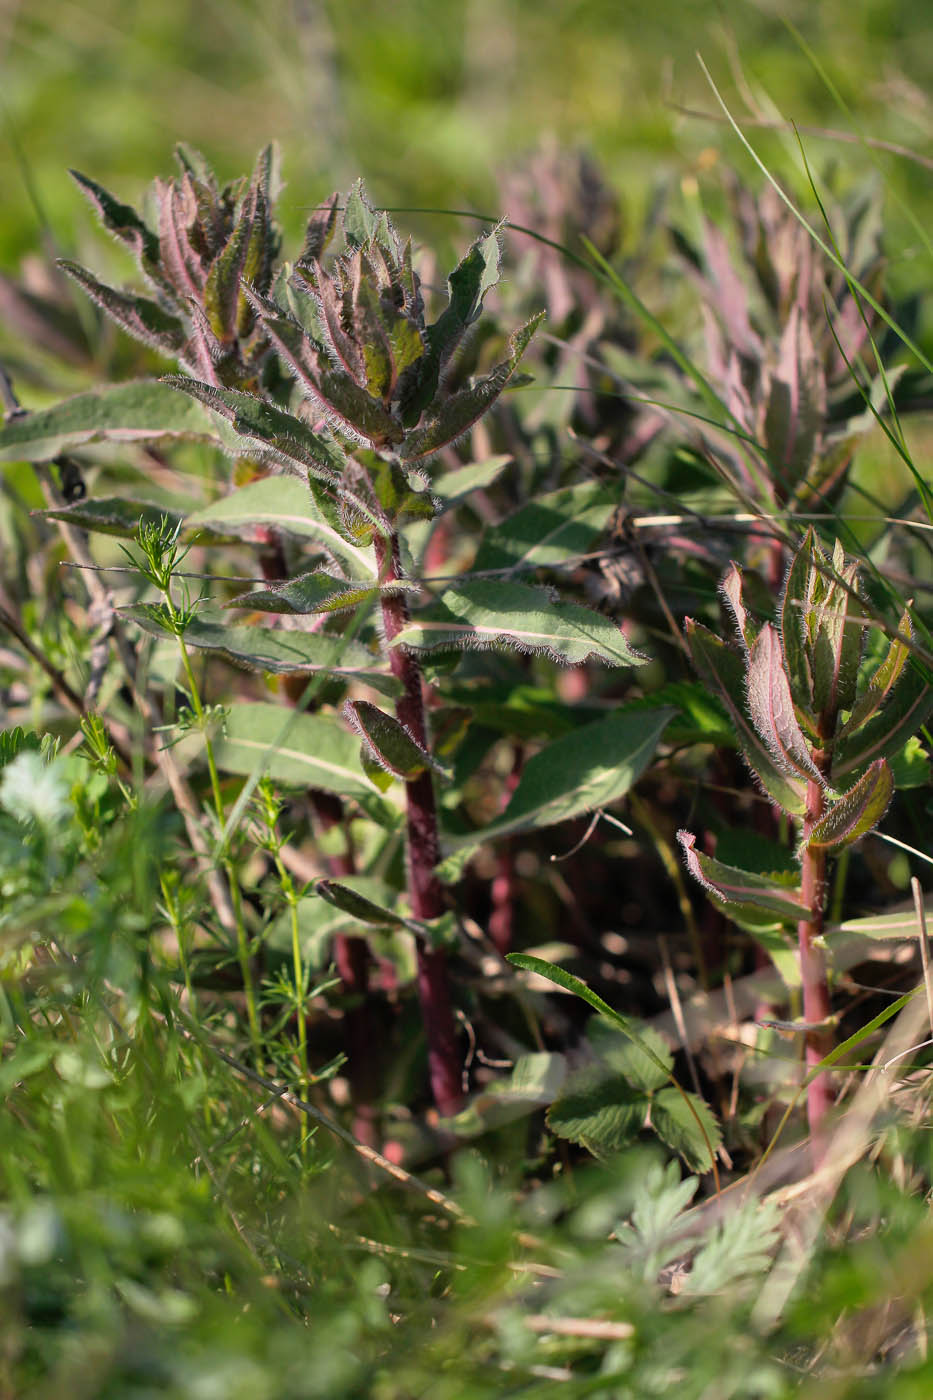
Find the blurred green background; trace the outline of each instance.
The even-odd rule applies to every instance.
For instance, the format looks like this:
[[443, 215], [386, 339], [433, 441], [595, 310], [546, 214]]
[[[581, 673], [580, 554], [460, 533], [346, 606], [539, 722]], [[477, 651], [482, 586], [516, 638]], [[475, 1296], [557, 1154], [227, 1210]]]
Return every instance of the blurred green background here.
[[[171, 170], [171, 146], [180, 138], [201, 148], [227, 178], [247, 168], [257, 148], [272, 137], [281, 143], [288, 186], [283, 205], [286, 233], [297, 238], [308, 205], [362, 173], [375, 201], [390, 205], [499, 209], [495, 171], [519, 163], [545, 132], [590, 149], [637, 209], [662, 173], [683, 179], [723, 161], [747, 166], [736, 138], [723, 123], [683, 112], [716, 113], [716, 101], [696, 59], [699, 50], [742, 122], [753, 116], [848, 130], [931, 154], [933, 7], [925, 0], [762, 0], [759, 4], [682, 0], [399, 0], [390, 5], [353, 0], [6, 0], [0, 7], [0, 168], [0, 267], [10, 273], [41, 238], [49, 251], [81, 255], [100, 242], [89, 212], [65, 172], [74, 165], [133, 203], [154, 175]], [[915, 215], [927, 219], [930, 171], [899, 157], [807, 132], [807, 153], [821, 171], [830, 159], [863, 175], [876, 159], [896, 196], [908, 196]], [[767, 159], [800, 169], [794, 136], [748, 127]], [[916, 237], [905, 224], [902, 256], [911, 258]], [[442, 223], [423, 219], [419, 228], [437, 238]], [[447, 219], [443, 236], [461, 238]]]

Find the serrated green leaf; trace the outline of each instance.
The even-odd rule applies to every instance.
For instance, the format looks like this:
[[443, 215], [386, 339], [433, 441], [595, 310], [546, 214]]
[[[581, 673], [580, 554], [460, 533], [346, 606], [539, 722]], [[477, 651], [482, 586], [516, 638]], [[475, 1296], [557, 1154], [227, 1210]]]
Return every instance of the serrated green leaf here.
[[703, 1099], [692, 1093], [685, 1093], [672, 1087], [666, 1087], [653, 1096], [651, 1104], [651, 1125], [659, 1137], [682, 1158], [690, 1170], [704, 1172], [711, 1170], [710, 1148], [715, 1151], [721, 1143], [721, 1130], [715, 1117]]
[[142, 296], [122, 293], [98, 281], [93, 275], [77, 264], [60, 259], [58, 264], [116, 324], [139, 341], [171, 358], [180, 356], [186, 344], [186, 331], [181, 321], [166, 311], [156, 302]]
[[[346, 642], [342, 637], [257, 626], [228, 626], [201, 613], [194, 617], [183, 632], [186, 645], [216, 652], [236, 664], [246, 668], [271, 674], [307, 674], [322, 673], [364, 683], [383, 694], [395, 696], [400, 691], [399, 681], [379, 668], [375, 658], [358, 644]], [[121, 609], [123, 615], [131, 618], [145, 630], [155, 635], [164, 635], [165, 631], [142, 605]]]
[[551, 602], [546, 592], [524, 584], [503, 581], [476, 579], [445, 590], [438, 602], [417, 614], [395, 637], [392, 643], [417, 650], [464, 647], [474, 649], [496, 645], [521, 651], [542, 652], [565, 664], [579, 664], [591, 657], [610, 665], [642, 665], [649, 659], [633, 651], [618, 625], [611, 619], [575, 603]]
[[620, 1150], [633, 1140], [645, 1124], [649, 1103], [648, 1097], [627, 1083], [621, 1075], [611, 1073], [601, 1066], [590, 1066], [569, 1076], [559, 1095], [549, 1107], [546, 1117], [548, 1127], [557, 1136], [580, 1144], [597, 1157], [603, 1159]]
[[633, 1026], [633, 1036], [623, 1036], [615, 1023], [603, 1017], [593, 1017], [587, 1027], [587, 1036], [596, 1054], [614, 1071], [621, 1075], [635, 1090], [648, 1095], [669, 1081], [673, 1068], [673, 1056], [662, 1036], [650, 1026]]
[[674, 712], [669, 709], [649, 712], [624, 708], [595, 723], [583, 725], [558, 739], [527, 760], [517, 786], [503, 814], [479, 832], [446, 843], [453, 846], [470, 846], [514, 832], [550, 826], [615, 802], [627, 792], [651, 762], [661, 735]]
[[473, 569], [478, 572], [509, 567], [528, 568], [563, 564], [569, 556], [586, 553], [603, 531], [618, 502], [618, 492], [598, 482], [586, 481], [536, 498], [503, 521], [485, 530], [473, 563]]
[[798, 875], [786, 872], [775, 872], [764, 875], [735, 868], [704, 854], [696, 849], [696, 836], [682, 829], [677, 834], [688, 870], [709, 892], [728, 904], [761, 909], [782, 921], [796, 924], [807, 912], [800, 897]]
[[67, 399], [51, 408], [28, 413], [0, 425], [0, 461], [48, 461], [97, 441], [128, 443], [175, 437], [217, 438], [216, 422], [202, 405], [175, 392], [162, 382], [142, 380], [105, 387]]
[[816, 823], [801, 849], [817, 850], [834, 853], [855, 842], [874, 828], [882, 818], [893, 794], [894, 784], [891, 770], [885, 759], [877, 759], [847, 793], [832, 803], [825, 815]]

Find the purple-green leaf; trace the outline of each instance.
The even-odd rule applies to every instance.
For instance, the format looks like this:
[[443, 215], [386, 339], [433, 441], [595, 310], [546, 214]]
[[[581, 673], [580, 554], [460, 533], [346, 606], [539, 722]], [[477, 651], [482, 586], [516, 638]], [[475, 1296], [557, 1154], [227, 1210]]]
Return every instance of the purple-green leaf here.
[[801, 901], [798, 877], [780, 872], [766, 875], [745, 871], [723, 863], [697, 850], [695, 834], [682, 830], [677, 833], [688, 870], [710, 893], [726, 903], [763, 910], [784, 922], [796, 924], [808, 912]]
[[858, 840], [872, 830], [882, 818], [889, 804], [894, 788], [892, 772], [885, 759], [879, 759], [871, 765], [851, 789], [831, 805], [826, 813], [815, 825], [801, 849], [817, 850], [829, 853], [838, 851]]
[[802, 775], [822, 781], [795, 713], [778, 633], [770, 623], [765, 623], [750, 650], [747, 669], [748, 703], [752, 721], [776, 763], [788, 776]]
[[775, 762], [769, 750], [749, 721], [746, 709], [746, 669], [742, 659], [706, 628], [691, 619], [685, 621], [685, 633], [693, 664], [702, 682], [724, 704], [746, 760], [768, 794], [787, 812], [801, 816], [805, 810], [805, 784], [798, 778], [789, 777]]
[[93, 301], [124, 330], [136, 339], [171, 358], [175, 358], [182, 353], [186, 342], [186, 331], [181, 321], [166, 311], [156, 302], [144, 297], [120, 292], [98, 281], [93, 275], [77, 264], [64, 260], [59, 260], [58, 266], [80, 285]]
[[371, 755], [383, 769], [404, 781], [411, 781], [430, 768], [441, 771], [431, 756], [397, 719], [367, 701], [348, 701], [344, 707], [344, 715], [363, 740]]

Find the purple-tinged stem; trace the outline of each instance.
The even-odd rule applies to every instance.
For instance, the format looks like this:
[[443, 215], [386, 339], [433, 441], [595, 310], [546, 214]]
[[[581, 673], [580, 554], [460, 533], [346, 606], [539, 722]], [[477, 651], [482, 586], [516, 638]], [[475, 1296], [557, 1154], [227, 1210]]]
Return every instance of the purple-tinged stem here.
[[[446, 954], [419, 937], [416, 941], [418, 991], [426, 1037], [431, 1089], [438, 1112], [445, 1118], [458, 1112], [463, 1102], [461, 1063], [450, 994]], [[426, 771], [407, 783], [407, 864], [409, 899], [413, 918], [426, 921], [437, 919], [445, 912], [444, 892], [435, 872], [440, 852], [435, 796], [431, 771]], [[390, 668], [404, 689], [396, 704], [396, 718], [423, 748], [428, 748], [421, 670], [416, 657], [403, 646], [389, 646]], [[381, 580], [390, 582], [402, 577], [397, 535], [388, 540], [376, 535], [375, 550]], [[383, 596], [382, 611], [386, 642], [390, 645], [409, 619], [403, 594]]]
[[[822, 950], [814, 942], [823, 934], [826, 896], [826, 851], [804, 849], [801, 867], [801, 899], [811, 914], [798, 922], [798, 942], [803, 995], [803, 1017], [806, 1024], [817, 1025], [826, 1022], [832, 1013], [825, 960]], [[824, 1070], [814, 1078], [807, 1088], [807, 1106], [814, 1164], [819, 1167], [826, 1149], [825, 1119], [834, 1102], [830, 1073]], [[814, 777], [808, 782], [803, 834], [805, 841], [823, 815], [825, 808], [824, 786]], [[828, 1029], [806, 1031], [805, 1052], [807, 1072], [811, 1071], [833, 1048], [832, 1032]], [[814, 750], [813, 757], [820, 770], [827, 766], [828, 758], [824, 750]]]

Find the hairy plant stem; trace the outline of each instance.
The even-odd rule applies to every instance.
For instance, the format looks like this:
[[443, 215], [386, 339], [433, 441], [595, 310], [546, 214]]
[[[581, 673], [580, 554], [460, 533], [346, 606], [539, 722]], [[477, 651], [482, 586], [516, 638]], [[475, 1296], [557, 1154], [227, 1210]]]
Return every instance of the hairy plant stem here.
[[[810, 850], [805, 847], [801, 864], [801, 899], [811, 914], [798, 922], [798, 939], [803, 998], [803, 1020], [810, 1025], [822, 1025], [830, 1018], [831, 1008], [825, 957], [814, 941], [823, 934], [826, 897], [826, 855], [824, 850]], [[829, 1072], [824, 1071], [816, 1075], [807, 1090], [807, 1107], [814, 1165], [821, 1163], [826, 1147], [825, 1118], [833, 1103], [833, 1094]], [[825, 811], [825, 788], [817, 778], [811, 778], [807, 787], [803, 837], [805, 842]], [[808, 1073], [831, 1051], [833, 1040], [831, 1029], [818, 1029], [805, 1031], [805, 1061]], [[829, 755], [824, 749], [815, 749], [812, 756], [821, 773], [829, 769]]]
[[[416, 942], [418, 991], [427, 1043], [430, 1082], [435, 1104], [443, 1117], [458, 1113], [463, 1101], [461, 1066], [450, 994], [446, 954], [418, 936]], [[440, 853], [435, 795], [430, 770], [407, 782], [407, 864], [409, 899], [413, 918], [426, 921], [437, 919], [446, 911], [443, 890], [435, 872]], [[404, 688], [396, 704], [396, 717], [422, 748], [428, 748], [421, 669], [415, 656], [404, 647], [390, 645], [408, 620], [404, 595], [383, 596], [382, 613], [391, 669]], [[398, 535], [387, 539], [377, 535], [374, 541], [380, 581], [389, 583], [402, 577]]]

